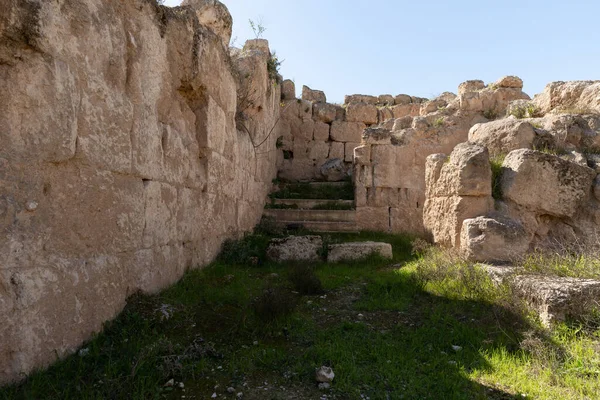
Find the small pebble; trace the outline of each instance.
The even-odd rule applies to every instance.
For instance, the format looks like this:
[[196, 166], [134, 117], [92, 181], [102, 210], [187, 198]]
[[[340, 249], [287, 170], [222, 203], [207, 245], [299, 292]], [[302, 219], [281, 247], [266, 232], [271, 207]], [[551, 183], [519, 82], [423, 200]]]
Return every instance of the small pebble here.
[[234, 393], [235, 391], [236, 390], [232, 387], [228, 387], [227, 390], [228, 393]]
[[183, 382], [181, 382], [178, 384], [179, 388], [183, 389], [185, 386]]
[[462, 347], [461, 346], [453, 345], [452, 344], [452, 349], [457, 352], [461, 351], [462, 349]]
[[216, 392], [212, 394], [211, 398], [216, 398], [217, 397], [217, 393]]
[[170, 387], [174, 386], [174, 379], [171, 379], [165, 383], [164, 386], [166, 387]]

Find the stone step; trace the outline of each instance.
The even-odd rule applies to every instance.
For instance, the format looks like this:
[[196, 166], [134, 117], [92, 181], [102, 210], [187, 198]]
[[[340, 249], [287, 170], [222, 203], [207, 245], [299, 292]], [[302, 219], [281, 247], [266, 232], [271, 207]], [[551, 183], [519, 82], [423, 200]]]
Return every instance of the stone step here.
[[348, 222], [355, 223], [356, 219], [356, 214], [354, 210], [316, 210], [294, 209], [264, 209], [264, 215], [273, 218], [277, 221], [293, 221], [304, 222], [308, 221], [325, 222]]
[[338, 232], [345, 232], [358, 233], [359, 231], [356, 226], [355, 222], [333, 222], [311, 221], [284, 221], [280, 220], [276, 222], [278, 226], [285, 227], [290, 230], [297, 229], [301, 227], [310, 231], [315, 232], [333, 233]]
[[293, 206], [296, 205], [300, 209], [312, 209], [316, 207], [323, 207], [333, 205], [342, 205], [348, 207], [354, 207], [354, 200], [332, 200], [310, 199], [274, 199], [272, 204], [279, 205]]

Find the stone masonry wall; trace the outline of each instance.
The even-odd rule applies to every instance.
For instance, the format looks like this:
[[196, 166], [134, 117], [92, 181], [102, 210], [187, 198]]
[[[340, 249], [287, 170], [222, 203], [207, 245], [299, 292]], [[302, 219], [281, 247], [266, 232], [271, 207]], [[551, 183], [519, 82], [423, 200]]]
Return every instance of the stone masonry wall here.
[[[231, 32], [231, 18], [222, 3], [197, 0], [184, 2], [192, 5], [172, 9], [157, 6], [153, 0], [70, 0], [36, 1], [6, 0], [0, 6], [0, 320], [0, 383], [17, 379], [36, 368], [42, 367], [73, 351], [122, 309], [128, 296], [137, 291], [154, 292], [178, 280], [187, 269], [207, 264], [216, 256], [224, 240], [252, 229], [259, 219], [276, 170], [275, 134], [269, 134], [278, 119], [280, 92], [267, 75], [268, 45], [256, 40], [231, 58], [225, 45]], [[240, 111], [238, 93], [242, 90], [254, 92], [253, 103]], [[216, 12], [205, 13], [207, 4], [220, 8]]]
[[468, 81], [460, 84], [457, 95], [448, 92], [420, 105], [419, 114], [390, 119], [364, 131], [361, 146], [355, 149], [355, 196], [358, 228], [365, 230], [403, 232], [428, 236], [432, 233], [423, 223], [423, 209], [426, 198], [425, 174], [427, 157], [432, 154], [441, 153], [450, 154], [455, 146], [467, 140], [470, 127], [478, 123], [486, 122], [504, 114], [510, 101], [530, 99], [522, 90], [522, 81], [516, 77], [505, 77], [497, 82], [486, 86], [482, 81]]
[[[282, 111], [279, 170], [278, 176], [283, 179], [292, 181], [339, 180], [345, 175], [351, 174], [355, 148], [360, 145], [362, 134], [366, 128], [392, 118], [399, 118], [411, 115], [418, 115], [423, 99], [406, 95], [399, 95], [395, 97], [388, 95], [377, 96], [355, 95], [346, 96], [344, 104], [340, 105], [327, 103], [325, 93], [303, 86], [301, 99], [296, 98], [295, 83], [287, 79], [282, 86]], [[329, 174], [326, 168], [321, 168], [324, 164], [335, 159], [342, 160], [346, 174]]]

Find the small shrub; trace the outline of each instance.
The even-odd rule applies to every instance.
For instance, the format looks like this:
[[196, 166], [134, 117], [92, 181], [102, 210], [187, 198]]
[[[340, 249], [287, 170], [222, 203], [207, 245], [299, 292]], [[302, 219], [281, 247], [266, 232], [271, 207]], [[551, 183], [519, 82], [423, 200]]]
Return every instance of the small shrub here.
[[492, 172], [492, 194], [493, 198], [497, 200], [502, 200], [503, 196], [501, 185], [502, 169], [502, 165], [506, 156], [506, 155], [502, 154], [491, 158], [490, 160], [490, 164]]
[[275, 219], [271, 217], [267, 217], [263, 216], [261, 220], [254, 230], [254, 235], [271, 236], [275, 236], [282, 235], [283, 231], [278, 225]]
[[272, 52], [270, 57], [268, 61], [267, 62], [267, 69], [269, 77], [269, 78], [277, 84], [280, 80], [279, 69], [281, 65], [284, 62], [279, 60], [277, 55], [276, 52]]
[[260, 39], [263, 35], [267, 28], [263, 26], [262, 19], [260, 19], [255, 22], [254, 20], [250, 19], [249, 18], [249, 23], [252, 30], [255, 36], [255, 39]]
[[433, 123], [433, 126], [437, 128], [443, 127], [445, 125], [445, 121], [443, 117], [438, 117], [440, 118], [435, 119]]
[[483, 116], [487, 119], [490, 120], [494, 120], [498, 117], [498, 113], [493, 109], [488, 109], [483, 112]]
[[517, 106], [513, 107], [510, 111], [510, 115], [514, 116], [518, 119], [531, 118], [535, 118], [541, 116], [540, 110], [533, 104], [526, 104], [528, 105]]
[[411, 243], [411, 253], [413, 256], [422, 257], [427, 254], [427, 253], [432, 247], [432, 245], [427, 241], [421, 238], [415, 238]]
[[293, 313], [297, 305], [297, 300], [288, 289], [281, 287], [272, 287], [270, 288], [266, 288], [261, 295], [254, 299], [252, 306], [255, 314], [259, 320], [266, 322], [271, 322], [287, 316]]
[[279, 136], [277, 139], [276, 144], [276, 148], [279, 149], [283, 147], [283, 136]]
[[219, 260], [227, 264], [244, 265], [254, 265], [265, 259], [266, 249], [270, 240], [269, 237], [259, 234], [253, 234], [251, 235], [247, 235], [243, 238], [239, 240], [229, 240], [225, 241], [221, 254], [219, 256]]
[[322, 282], [316, 274], [313, 267], [306, 265], [297, 265], [292, 267], [289, 273], [289, 279], [296, 291], [303, 295], [316, 295], [324, 292]]

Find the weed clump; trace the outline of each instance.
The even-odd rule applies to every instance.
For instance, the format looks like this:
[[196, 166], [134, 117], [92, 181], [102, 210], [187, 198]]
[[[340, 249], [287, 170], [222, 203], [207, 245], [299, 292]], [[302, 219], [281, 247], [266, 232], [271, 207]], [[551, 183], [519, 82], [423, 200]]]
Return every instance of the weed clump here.
[[322, 283], [318, 276], [316, 274], [313, 267], [306, 265], [297, 265], [291, 267], [288, 277], [293, 286], [294, 290], [303, 295], [313, 295], [322, 294], [324, 291]]
[[269, 237], [261, 234], [252, 234], [244, 236], [241, 240], [229, 240], [225, 241], [222, 251], [219, 256], [219, 261], [220, 261], [226, 264], [241, 265], [258, 265], [266, 258], [266, 249], [270, 240]]
[[252, 307], [257, 318], [264, 322], [271, 322], [288, 316], [292, 314], [297, 306], [297, 299], [289, 290], [283, 287], [271, 287], [265, 289], [261, 295], [253, 300]]

